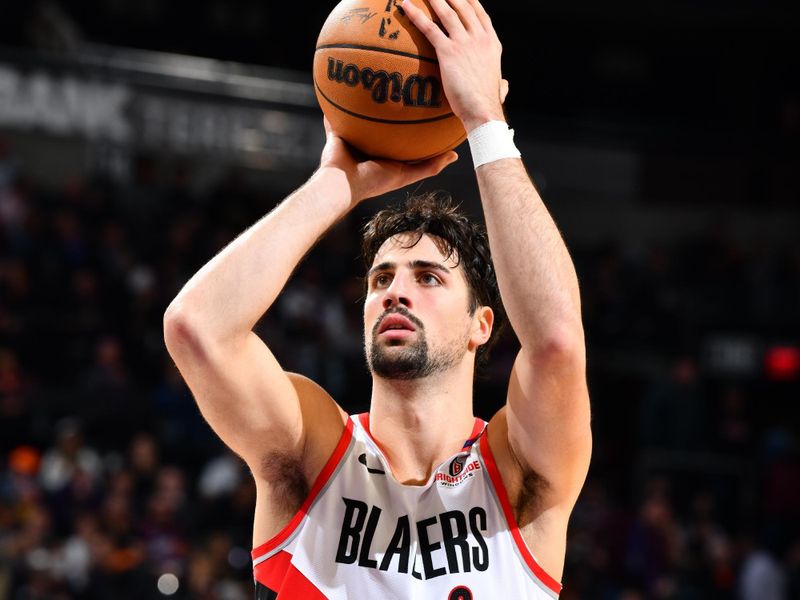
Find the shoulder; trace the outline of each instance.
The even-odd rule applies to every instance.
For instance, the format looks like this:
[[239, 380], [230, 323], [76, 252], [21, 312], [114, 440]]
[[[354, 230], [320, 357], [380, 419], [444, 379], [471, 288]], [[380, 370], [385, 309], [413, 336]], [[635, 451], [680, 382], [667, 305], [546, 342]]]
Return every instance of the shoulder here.
[[289, 378], [299, 397], [304, 431], [304, 442], [302, 455], [298, 458], [302, 464], [302, 468], [308, 482], [312, 482], [332, 454], [344, 432], [349, 416], [321, 386], [306, 376], [296, 373], [288, 373]]
[[273, 487], [277, 484], [283, 486], [290, 482], [294, 492], [288, 497], [295, 497], [310, 486], [334, 451], [344, 432], [348, 418], [347, 414], [321, 386], [306, 376], [289, 372], [288, 377], [297, 393], [300, 405], [300, 413], [303, 441], [299, 452], [276, 449], [262, 455], [254, 473], [255, 478], [270, 483]]
[[349, 417], [325, 390], [311, 379], [297, 373], [286, 373], [297, 392], [300, 404], [304, 441], [300, 452], [278, 449], [263, 453], [257, 465], [252, 467], [257, 490], [257, 502], [254, 525], [254, 543], [270, 539], [285, 526], [305, 501], [328, 461], [332, 458], [340, 441], [344, 436]]
[[506, 407], [498, 411], [490, 421], [486, 429], [487, 441], [496, 466], [501, 478], [518, 523], [523, 526], [526, 518], [535, 517], [537, 506], [543, 497], [549, 484], [546, 479], [531, 468], [523, 466], [522, 462], [517, 459], [509, 442], [508, 433], [508, 425], [506, 419]]
[[515, 523], [509, 523], [510, 527], [517, 526], [523, 539], [538, 562], [546, 572], [555, 578], [560, 579], [563, 569], [566, 546], [566, 533], [571, 507], [561, 506], [550, 506], [547, 501], [550, 483], [545, 477], [523, 464], [514, 454], [508, 439], [508, 425], [506, 419], [506, 408], [504, 407], [491, 419], [485, 433], [490, 451], [512, 510]]

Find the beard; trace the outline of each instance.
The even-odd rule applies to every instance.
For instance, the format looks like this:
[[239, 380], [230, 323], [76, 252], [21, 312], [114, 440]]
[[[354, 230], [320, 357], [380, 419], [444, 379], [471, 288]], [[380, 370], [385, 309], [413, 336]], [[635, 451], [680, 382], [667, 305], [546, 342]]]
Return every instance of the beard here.
[[[372, 374], [386, 379], [401, 380], [411, 380], [424, 378], [449, 369], [458, 363], [466, 351], [466, 344], [454, 345], [448, 349], [431, 352], [426, 337], [423, 323], [404, 310], [393, 310], [382, 315], [373, 329], [372, 342], [366, 349], [367, 364]], [[377, 341], [379, 325], [385, 315], [399, 313], [412, 321], [416, 327], [416, 340], [410, 343], [403, 340], [390, 340], [384, 343]]]

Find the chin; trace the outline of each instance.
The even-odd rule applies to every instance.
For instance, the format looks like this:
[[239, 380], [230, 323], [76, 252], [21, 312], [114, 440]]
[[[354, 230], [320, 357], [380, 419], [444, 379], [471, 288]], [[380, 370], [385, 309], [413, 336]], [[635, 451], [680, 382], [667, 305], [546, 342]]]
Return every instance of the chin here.
[[385, 347], [401, 347], [406, 345], [405, 340], [399, 339], [390, 339], [385, 343]]

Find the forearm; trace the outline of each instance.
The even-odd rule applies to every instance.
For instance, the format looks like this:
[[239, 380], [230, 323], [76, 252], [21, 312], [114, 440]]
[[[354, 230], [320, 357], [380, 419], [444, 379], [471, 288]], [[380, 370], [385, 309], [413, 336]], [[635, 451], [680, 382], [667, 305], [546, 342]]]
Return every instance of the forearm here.
[[179, 315], [201, 330], [195, 332], [207, 339], [222, 341], [234, 339], [248, 334], [273, 303], [295, 268], [304, 256], [328, 229], [348, 212], [351, 200], [346, 178], [341, 172], [333, 169], [321, 169], [302, 187], [289, 196], [271, 212], [245, 231], [198, 271], [187, 283], [168, 308], [166, 318]]
[[526, 172], [520, 159], [504, 159], [481, 166], [476, 170], [487, 227], [492, 255], [502, 299], [511, 324], [524, 349], [535, 352], [555, 342], [569, 341], [578, 335], [582, 336], [580, 298], [577, 278], [573, 263], [556, 225]]

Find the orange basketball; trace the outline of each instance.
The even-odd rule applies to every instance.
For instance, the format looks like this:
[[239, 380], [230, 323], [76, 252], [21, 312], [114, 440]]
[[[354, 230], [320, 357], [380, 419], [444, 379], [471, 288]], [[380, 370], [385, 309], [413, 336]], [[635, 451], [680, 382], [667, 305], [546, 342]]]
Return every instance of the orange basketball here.
[[[397, 0], [343, 0], [332, 10], [321, 31], [316, 48], [313, 70], [316, 94], [323, 111], [336, 131], [351, 144], [368, 155], [406, 161], [418, 160], [434, 156], [455, 147], [465, 139], [466, 133], [460, 120], [451, 110], [443, 91], [435, 50], [425, 37], [410, 21]], [[432, 16], [432, 10], [426, 0], [416, 0], [416, 5]]]

